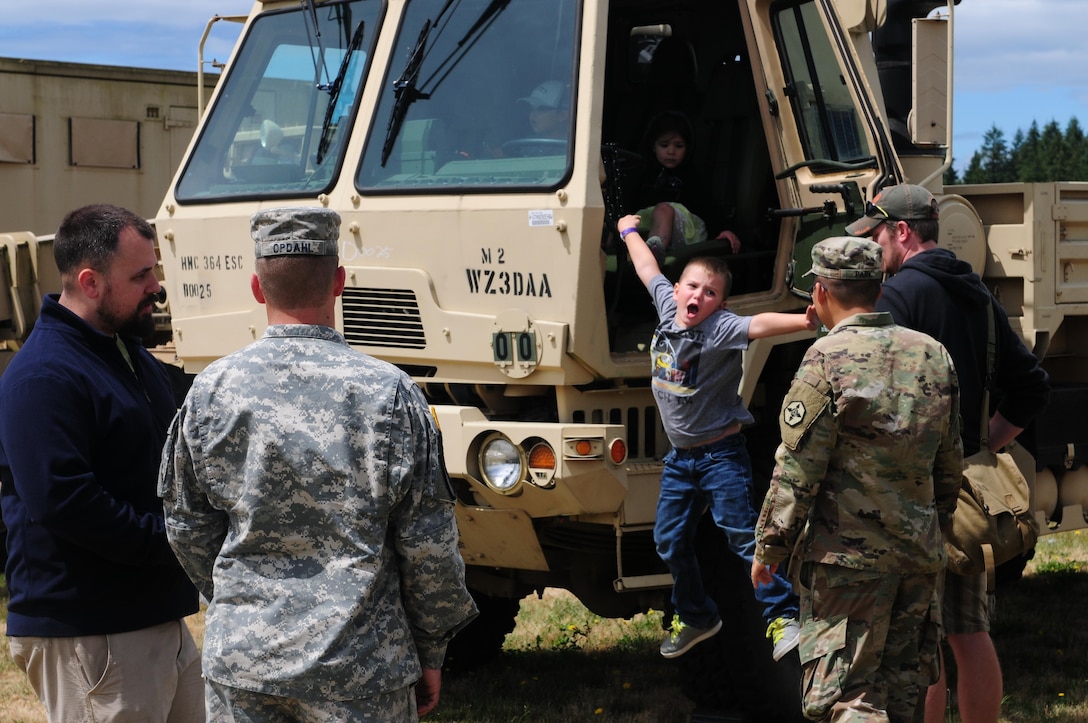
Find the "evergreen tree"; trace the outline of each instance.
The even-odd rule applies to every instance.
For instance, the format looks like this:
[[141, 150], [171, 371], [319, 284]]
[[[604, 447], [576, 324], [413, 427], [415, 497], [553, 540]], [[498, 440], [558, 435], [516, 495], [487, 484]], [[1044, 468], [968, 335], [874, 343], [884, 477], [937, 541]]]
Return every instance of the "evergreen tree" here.
[[1009, 149], [1002, 130], [998, 128], [995, 123], [984, 135], [982, 145], [978, 151], [974, 154], [964, 175], [964, 183], [995, 183], [1015, 180], [1013, 176], [1013, 169], [1009, 153]]
[[1010, 153], [1010, 159], [1014, 180], [1021, 180], [1021, 169], [1025, 152], [1025, 135], [1022, 129], [1018, 129], [1014, 135]]
[[1075, 115], [1069, 121], [1066, 127], [1064, 138], [1064, 154], [1066, 163], [1065, 175], [1060, 179], [1053, 180], [1088, 180], [1088, 143]]
[[1045, 181], [1063, 180], [1067, 178], [1065, 155], [1064, 138], [1061, 130], [1056, 120], [1051, 120], [1043, 129], [1040, 139], [1040, 148], [1039, 152], [1042, 175], [1038, 180]]
[[1016, 179], [1025, 182], [1034, 182], [1045, 181], [1044, 161], [1041, 157], [1041, 135], [1037, 122], [1033, 121], [1025, 137], [1021, 147]]
[[981, 168], [981, 155], [977, 150], [972, 156], [963, 175], [963, 183], [967, 184], [976, 183], [983, 183], [983, 172]]
[[1017, 129], [1010, 144], [1006, 142], [1004, 132], [994, 124], [984, 135], [982, 145], [972, 156], [961, 177], [951, 166], [944, 176], [944, 184], [949, 185], [960, 183], [968, 184], [1014, 182], [1088, 181], [1088, 137], [1076, 117], [1071, 117], [1063, 131], [1056, 120], [1051, 120], [1041, 130], [1037, 121], [1033, 121], [1027, 131]]
[[953, 156], [952, 162], [943, 174], [943, 183], [945, 186], [958, 184], [962, 182], [954, 165], [955, 160]]

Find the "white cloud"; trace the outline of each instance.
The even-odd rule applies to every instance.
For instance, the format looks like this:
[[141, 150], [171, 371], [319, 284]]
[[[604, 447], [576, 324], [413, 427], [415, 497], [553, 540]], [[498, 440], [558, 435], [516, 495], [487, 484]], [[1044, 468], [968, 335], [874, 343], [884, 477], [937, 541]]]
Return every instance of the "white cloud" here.
[[1001, 91], [1013, 86], [1056, 86], [1080, 89], [1088, 95], [1088, 76], [1083, 72], [1088, 63], [1088, 45], [1083, 41], [1084, 28], [1088, 26], [1088, 3], [1083, 0], [964, 0], [955, 10], [956, 27], [955, 54], [957, 89], [967, 91]]

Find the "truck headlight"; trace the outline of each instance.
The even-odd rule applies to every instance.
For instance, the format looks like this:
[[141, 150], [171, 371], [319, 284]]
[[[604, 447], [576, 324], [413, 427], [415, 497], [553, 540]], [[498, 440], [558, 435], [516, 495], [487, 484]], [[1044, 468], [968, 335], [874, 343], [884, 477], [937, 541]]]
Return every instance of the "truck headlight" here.
[[494, 490], [504, 494], [511, 494], [526, 476], [524, 459], [518, 447], [502, 434], [496, 433], [485, 440], [481, 447], [479, 455], [479, 466], [485, 483]]

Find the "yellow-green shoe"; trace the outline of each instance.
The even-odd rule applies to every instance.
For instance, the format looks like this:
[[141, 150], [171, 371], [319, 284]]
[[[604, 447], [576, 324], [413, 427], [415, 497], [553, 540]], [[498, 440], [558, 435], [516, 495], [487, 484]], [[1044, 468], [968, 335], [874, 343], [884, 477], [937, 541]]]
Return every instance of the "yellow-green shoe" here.
[[798, 646], [800, 629], [797, 621], [790, 618], [780, 617], [771, 622], [767, 627], [766, 637], [770, 639], [774, 646], [772, 655], [776, 662]]
[[683, 623], [678, 616], [674, 616], [669, 633], [660, 646], [660, 654], [667, 658], [673, 658], [684, 654], [697, 644], [713, 636], [719, 632], [722, 626], [720, 618], [711, 628], [700, 628]]

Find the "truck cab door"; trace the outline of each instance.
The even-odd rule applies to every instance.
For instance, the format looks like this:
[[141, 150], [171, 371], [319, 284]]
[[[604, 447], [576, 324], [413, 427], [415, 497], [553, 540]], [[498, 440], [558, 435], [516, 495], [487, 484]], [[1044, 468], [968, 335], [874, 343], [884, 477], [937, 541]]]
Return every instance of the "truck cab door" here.
[[792, 274], [789, 279], [791, 292], [806, 295], [811, 292], [811, 280], [801, 275], [810, 268], [810, 247], [826, 237], [843, 234], [845, 225], [863, 213], [863, 191], [901, 180], [902, 173], [893, 150], [882, 108], [858, 59], [858, 50], [872, 52], [866, 32], [851, 32], [845, 28], [834, 3], [818, 3], [812, 0], [753, 0], [753, 29], [762, 48], [774, 48], [765, 55], [766, 100], [775, 131], [772, 136], [779, 146], [782, 168], [776, 168], [776, 178], [783, 186], [783, 208], [770, 212], [795, 221], [783, 224], [783, 239], [792, 231], [794, 238]]

